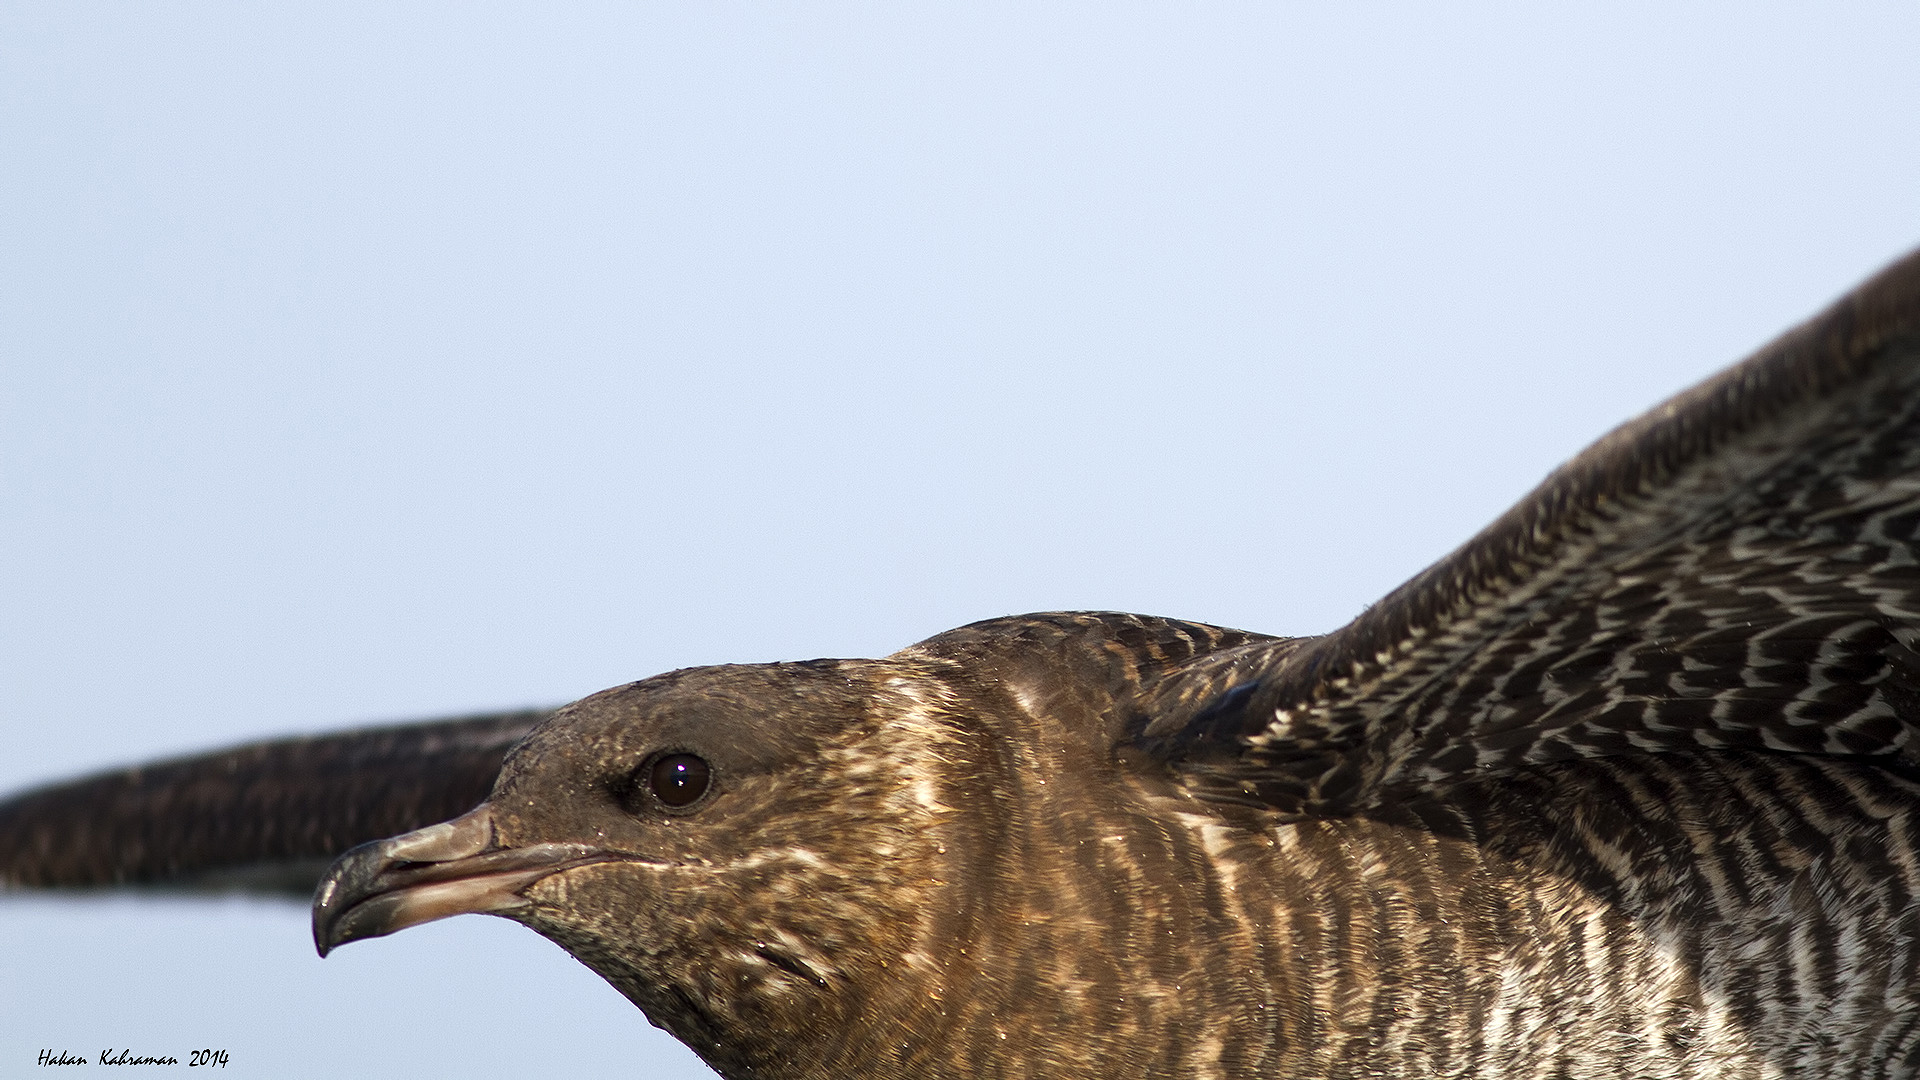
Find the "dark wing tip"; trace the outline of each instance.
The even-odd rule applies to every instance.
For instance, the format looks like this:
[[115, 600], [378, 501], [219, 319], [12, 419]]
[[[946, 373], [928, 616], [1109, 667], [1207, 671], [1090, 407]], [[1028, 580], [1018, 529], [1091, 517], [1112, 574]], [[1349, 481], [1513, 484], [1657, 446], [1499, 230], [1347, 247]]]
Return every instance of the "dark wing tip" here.
[[485, 799], [506, 753], [550, 712], [532, 710], [258, 743], [96, 775], [32, 790], [0, 802], [0, 888], [90, 888], [145, 886], [244, 891], [306, 897], [331, 859], [352, 847], [456, 816]]

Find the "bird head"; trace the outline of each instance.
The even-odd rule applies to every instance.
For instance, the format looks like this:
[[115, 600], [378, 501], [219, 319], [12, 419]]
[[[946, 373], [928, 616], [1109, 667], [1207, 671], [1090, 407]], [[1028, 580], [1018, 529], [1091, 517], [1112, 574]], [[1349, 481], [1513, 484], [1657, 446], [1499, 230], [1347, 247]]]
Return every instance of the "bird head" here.
[[841, 1056], [816, 1042], [880, 1034], [855, 1018], [885, 1013], [911, 1025], [916, 1013], [940, 1007], [909, 985], [939, 965], [969, 916], [950, 885], [995, 818], [978, 788], [987, 770], [966, 759], [981, 747], [942, 680], [903, 670], [899, 661], [832, 661], [686, 669], [605, 691], [563, 708], [510, 755], [488, 800], [462, 818], [354, 849], [335, 863], [315, 893], [314, 929], [320, 951], [455, 914], [481, 911], [513, 919], [554, 940], [626, 994], [654, 1020], [726, 1071], [766, 1071], [765, 1053]]

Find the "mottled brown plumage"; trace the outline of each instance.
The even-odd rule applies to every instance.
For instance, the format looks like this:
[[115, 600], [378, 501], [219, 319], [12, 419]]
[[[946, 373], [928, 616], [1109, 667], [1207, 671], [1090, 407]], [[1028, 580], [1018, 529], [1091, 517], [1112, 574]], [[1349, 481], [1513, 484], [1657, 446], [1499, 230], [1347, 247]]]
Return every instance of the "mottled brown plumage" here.
[[[1289, 640], [1130, 614], [1062, 613], [992, 620], [945, 633], [881, 659], [685, 669], [600, 693], [554, 713], [509, 754], [485, 802], [459, 818], [355, 849], [320, 882], [314, 913], [321, 949], [463, 911], [501, 913], [561, 943], [729, 1077], [1914, 1076], [1920, 1067], [1920, 409], [1920, 257], [1910, 257], [1766, 351], [1609, 435], [1473, 540], [1331, 635]], [[133, 865], [202, 872], [260, 858], [264, 845], [186, 844], [187, 855], [116, 855], [114, 839], [59, 821], [115, 780], [0, 805], [7, 879], [23, 885], [134, 879]], [[123, 806], [157, 806], [210, 767], [188, 763]], [[246, 791], [299, 771], [300, 753], [267, 750]], [[346, 820], [300, 799], [278, 812]]]

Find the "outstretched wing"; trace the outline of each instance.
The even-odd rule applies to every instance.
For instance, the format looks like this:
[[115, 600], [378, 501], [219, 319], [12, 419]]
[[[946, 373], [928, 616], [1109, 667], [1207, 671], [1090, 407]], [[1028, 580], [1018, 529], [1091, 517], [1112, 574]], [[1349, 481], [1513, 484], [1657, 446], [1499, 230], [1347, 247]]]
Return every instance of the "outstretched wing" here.
[[1162, 682], [1147, 705], [1137, 744], [1186, 772], [1204, 791], [1308, 814], [1353, 813], [1411, 793], [1529, 765], [1581, 757], [1731, 748], [1920, 759], [1920, 255], [1911, 255], [1760, 353], [1616, 430], [1562, 468], [1483, 532], [1338, 631], [1324, 637], [1250, 646], [1202, 658]]
[[235, 890], [309, 897], [326, 864], [350, 847], [448, 819], [473, 807], [488, 795], [506, 753], [550, 713], [523, 711], [253, 744], [94, 776], [27, 792], [0, 803], [0, 888], [101, 887], [131, 885]]

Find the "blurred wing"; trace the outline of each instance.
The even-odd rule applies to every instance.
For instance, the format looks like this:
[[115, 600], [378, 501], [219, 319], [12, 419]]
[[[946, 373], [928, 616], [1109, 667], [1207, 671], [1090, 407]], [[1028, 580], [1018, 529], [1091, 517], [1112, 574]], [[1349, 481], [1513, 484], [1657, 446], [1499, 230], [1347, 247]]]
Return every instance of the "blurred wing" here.
[[1813, 320], [1749, 359], [1616, 430], [1562, 468], [1493, 525], [1341, 629], [1324, 637], [1250, 646], [1202, 659], [1163, 682], [1147, 704], [1136, 745], [1185, 772], [1203, 792], [1309, 814], [1355, 812], [1421, 790], [1565, 758], [1736, 748], [1909, 760], [1920, 756], [1920, 549], [1920, 254], [1897, 263]]
[[0, 888], [106, 887], [135, 885], [232, 890], [309, 897], [326, 864], [348, 848], [458, 816], [488, 796], [505, 754], [550, 713], [525, 711], [260, 743], [103, 774], [23, 793], [0, 803]]

